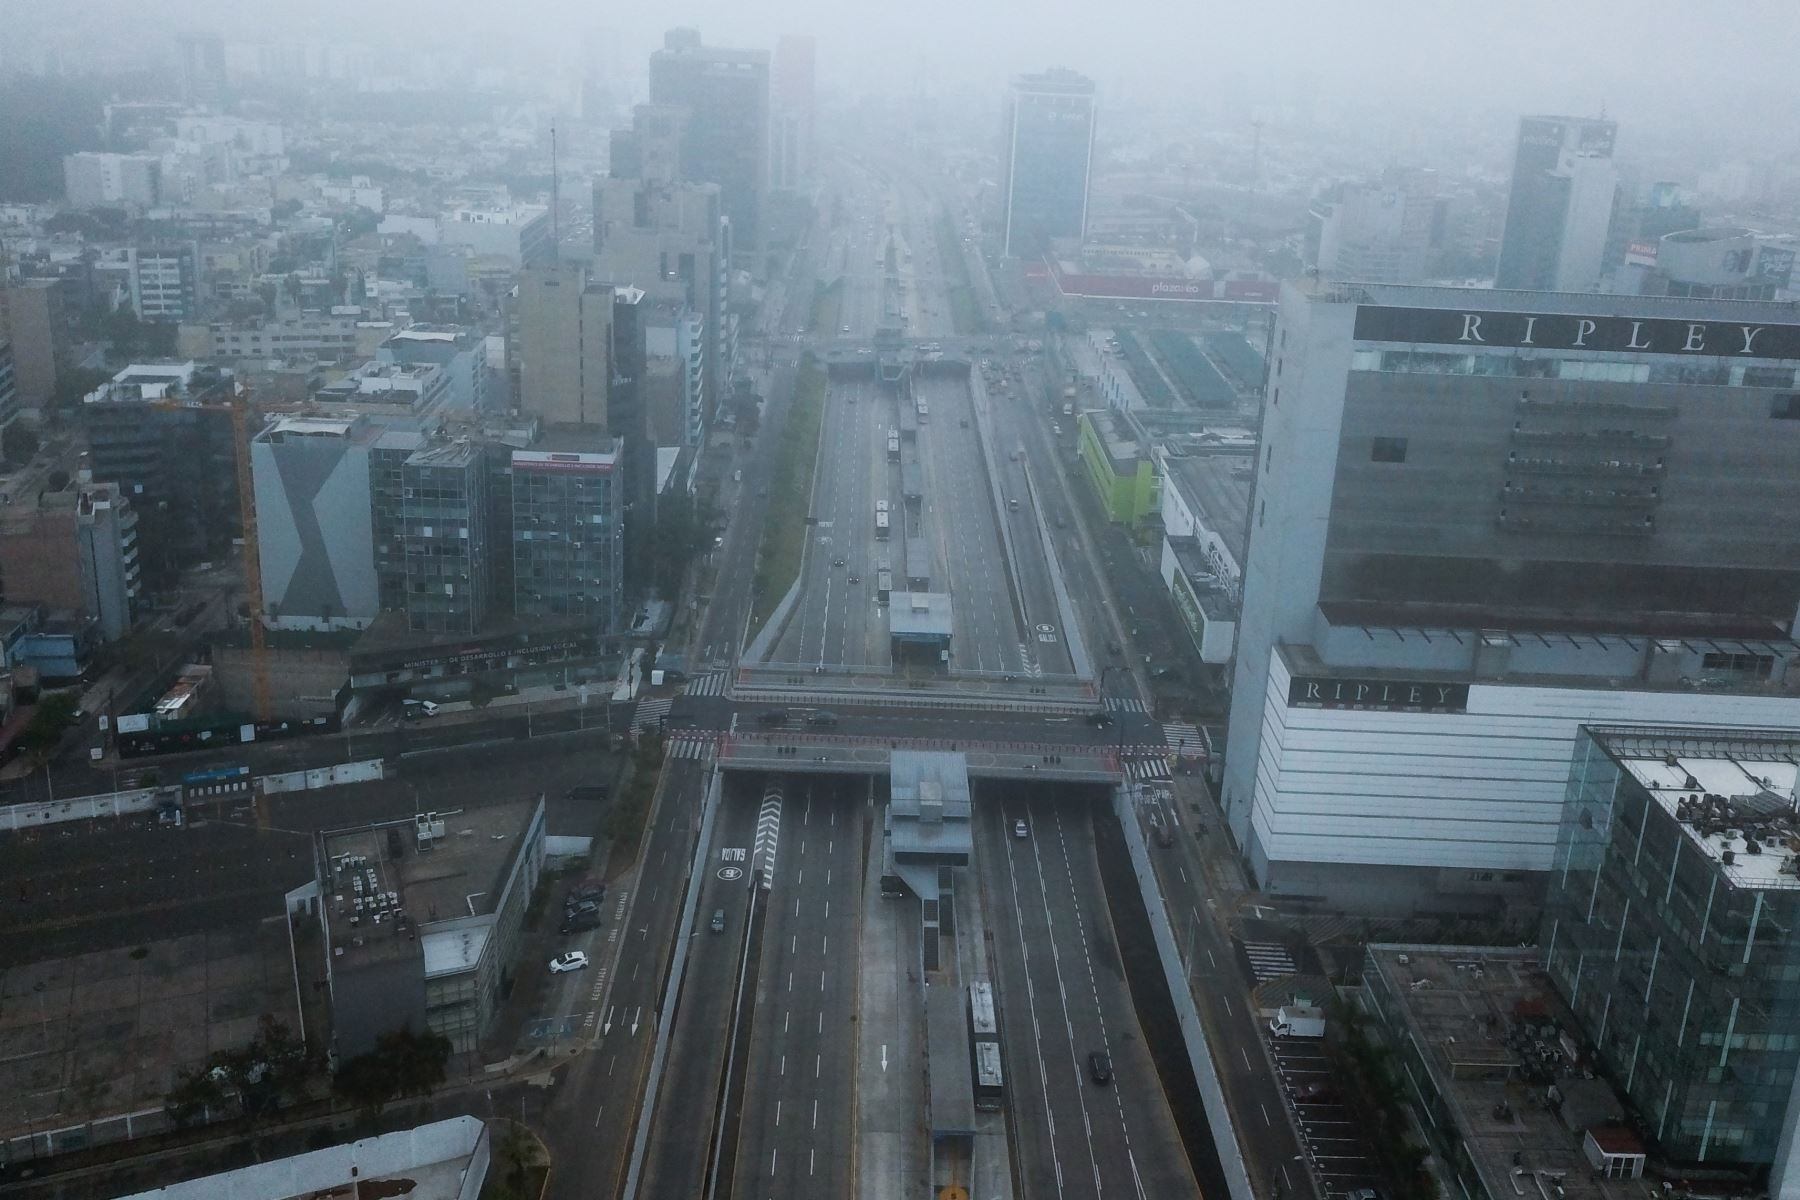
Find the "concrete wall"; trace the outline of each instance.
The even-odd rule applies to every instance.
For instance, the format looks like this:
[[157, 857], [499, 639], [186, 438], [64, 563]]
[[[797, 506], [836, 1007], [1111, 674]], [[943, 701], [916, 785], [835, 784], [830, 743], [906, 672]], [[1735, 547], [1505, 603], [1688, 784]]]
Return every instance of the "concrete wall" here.
[[1232, 1120], [1214, 1064], [1213, 1054], [1195, 1004], [1172, 925], [1167, 915], [1129, 789], [1114, 789], [1114, 806], [1146, 909], [1185, 1044], [1230, 1191], [1230, 1200], [1253, 1200], [1254, 1194]]
[[[276, 715], [295, 719], [334, 715], [337, 710], [337, 694], [349, 678], [348, 650], [271, 648], [265, 651], [270, 697]], [[255, 703], [253, 671], [248, 647], [215, 644], [213, 651], [214, 676], [228, 711], [251, 712]]]

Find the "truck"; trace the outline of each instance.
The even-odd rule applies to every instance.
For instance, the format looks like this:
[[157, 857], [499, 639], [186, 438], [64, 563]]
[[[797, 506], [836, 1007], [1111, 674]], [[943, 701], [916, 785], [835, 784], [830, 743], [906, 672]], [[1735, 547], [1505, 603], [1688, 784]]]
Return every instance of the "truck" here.
[[1311, 1006], [1288, 1005], [1278, 1007], [1270, 1019], [1268, 1027], [1271, 1034], [1278, 1037], [1321, 1038], [1325, 1037], [1326, 1019], [1323, 1009]]

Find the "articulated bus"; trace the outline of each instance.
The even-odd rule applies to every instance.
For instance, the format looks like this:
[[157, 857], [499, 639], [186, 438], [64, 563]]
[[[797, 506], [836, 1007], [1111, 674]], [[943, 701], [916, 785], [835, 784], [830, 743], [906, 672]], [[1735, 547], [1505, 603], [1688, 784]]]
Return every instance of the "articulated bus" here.
[[879, 603], [886, 603], [890, 600], [892, 588], [892, 571], [888, 569], [883, 569], [877, 572], [877, 597]]
[[997, 1111], [1001, 1108], [1004, 1095], [999, 1036], [991, 982], [977, 979], [968, 986], [971, 1039], [971, 1054], [974, 1084], [974, 1105], [979, 1111]]

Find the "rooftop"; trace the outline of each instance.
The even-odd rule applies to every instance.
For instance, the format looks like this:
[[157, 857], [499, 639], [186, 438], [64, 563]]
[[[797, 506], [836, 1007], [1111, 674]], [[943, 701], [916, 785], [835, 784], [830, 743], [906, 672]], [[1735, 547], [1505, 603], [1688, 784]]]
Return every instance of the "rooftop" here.
[[1111, 469], [1115, 475], [1135, 474], [1145, 450], [1128, 424], [1112, 411], [1104, 409], [1085, 410], [1083, 416], [1090, 424], [1108, 456]]
[[1800, 803], [1796, 789], [1800, 782], [1800, 731], [1733, 731], [1728, 737], [1706, 729], [1589, 728], [1603, 748], [1680, 824], [1691, 844], [1714, 861], [1732, 886], [1749, 889], [1800, 889]]
[[320, 834], [321, 883], [333, 956], [341, 966], [423, 954], [427, 976], [475, 964], [488, 929], [451, 930], [450, 941], [438, 936], [433, 927], [464, 918], [488, 916], [497, 909], [508, 873], [538, 803], [535, 799], [454, 812], [422, 814], [413, 821], [391, 822]]
[[485, 1124], [474, 1116], [462, 1116], [137, 1193], [124, 1200], [297, 1200], [328, 1196], [405, 1196], [410, 1200], [455, 1200], [477, 1192], [487, 1167], [475, 1163], [489, 1136]]
[[[1423, 1060], [1432, 1086], [1444, 1102], [1446, 1124], [1455, 1129], [1489, 1197], [1556, 1195], [1557, 1200], [1642, 1200], [1648, 1190], [1643, 1181], [1604, 1179], [1591, 1169], [1581, 1150], [1581, 1137], [1590, 1129], [1614, 1130], [1624, 1111], [1605, 1084], [1591, 1078], [1573, 1059], [1575, 1021], [1550, 986], [1533, 950], [1370, 944], [1366, 969], [1371, 991], [1400, 1011], [1383, 1013], [1404, 1023], [1407, 1038]], [[1561, 1101], [1558, 1107], [1544, 1102], [1552, 1087]]]
[[1251, 483], [1254, 475], [1255, 460], [1241, 453], [1225, 452], [1184, 455], [1165, 455], [1164, 464], [1168, 475], [1211, 530], [1218, 535], [1240, 568], [1245, 561], [1247, 549]]
[[948, 639], [953, 633], [951, 597], [945, 593], [893, 591], [890, 596], [889, 609], [889, 632], [892, 637], [934, 637]]

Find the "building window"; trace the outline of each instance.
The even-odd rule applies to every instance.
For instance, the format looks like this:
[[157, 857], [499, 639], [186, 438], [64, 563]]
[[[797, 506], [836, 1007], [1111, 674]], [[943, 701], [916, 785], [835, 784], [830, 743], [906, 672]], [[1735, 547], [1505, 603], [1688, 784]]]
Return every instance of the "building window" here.
[[1387, 463], [1404, 463], [1407, 459], [1408, 439], [1401, 437], [1376, 437], [1372, 441], [1371, 461]]
[[1702, 666], [1704, 670], [1751, 674], [1760, 678], [1770, 678], [1774, 660], [1772, 655], [1719, 652], [1709, 652], [1702, 656]]
[[1774, 396], [1771, 409], [1771, 416], [1776, 419], [1800, 420], [1800, 392]]

